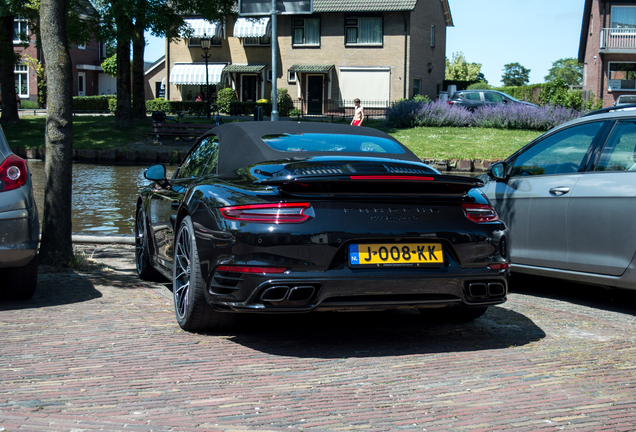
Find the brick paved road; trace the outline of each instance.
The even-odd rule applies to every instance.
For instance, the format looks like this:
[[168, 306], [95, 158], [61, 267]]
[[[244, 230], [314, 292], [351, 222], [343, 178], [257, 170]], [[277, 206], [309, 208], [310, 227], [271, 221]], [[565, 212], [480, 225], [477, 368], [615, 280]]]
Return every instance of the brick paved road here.
[[281, 317], [247, 317], [242, 328], [223, 334], [191, 334], [181, 331], [175, 321], [167, 286], [140, 282], [133, 274], [131, 247], [109, 247], [95, 252], [95, 257], [109, 266], [76, 273], [42, 273], [39, 291], [31, 302], [0, 302], [0, 431], [176, 431], [425, 430], [429, 431], [540, 430], [636, 431], [636, 295], [539, 280], [512, 284], [515, 291], [504, 306], [492, 308], [483, 318], [466, 325], [426, 325], [411, 311], [362, 314], [321, 314]]

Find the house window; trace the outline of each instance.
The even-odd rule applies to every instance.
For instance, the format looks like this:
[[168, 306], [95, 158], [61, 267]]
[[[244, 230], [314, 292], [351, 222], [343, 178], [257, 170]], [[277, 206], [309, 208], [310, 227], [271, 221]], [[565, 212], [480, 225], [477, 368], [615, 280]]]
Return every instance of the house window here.
[[430, 38], [430, 46], [433, 47], [435, 46], [435, 26], [433, 25], [431, 25]]
[[[188, 46], [191, 47], [200, 47], [201, 45], [201, 38], [190, 38], [188, 41]], [[211, 46], [221, 46], [222, 44], [222, 38], [215, 36], [211, 38]]]
[[13, 38], [13, 43], [20, 43], [24, 42], [23, 38], [26, 39], [29, 33], [28, 30], [28, 20], [19, 18], [14, 19]]
[[420, 95], [421, 95], [421, 79], [414, 79], [413, 88], [413, 96]]
[[608, 77], [609, 87], [612, 90], [636, 90], [636, 63], [623, 63], [611, 62], [609, 65]]
[[297, 19], [293, 20], [293, 34], [292, 43], [294, 46], [301, 45], [310, 45], [315, 46], [320, 44], [320, 20], [316, 18], [317, 19]]
[[266, 74], [268, 83], [269, 82], [273, 81], [272, 80], [273, 75], [272, 73], [272, 69], [267, 69]]
[[295, 71], [288, 70], [288, 82], [293, 83], [295, 83], [297, 80], [297, 76]]
[[271, 44], [271, 36], [265, 35], [266, 36], [258, 37], [245, 37], [243, 40], [243, 45], [246, 46], [262, 46], [267, 45], [267, 46]]
[[354, 19], [346, 19], [345, 21], [346, 45], [381, 45], [383, 41], [383, 23], [382, 18], [358, 18]]
[[611, 13], [611, 28], [622, 28], [631, 29], [636, 28], [636, 6], [612, 6]]
[[21, 97], [29, 97], [28, 86], [28, 66], [25, 64], [19, 64], [14, 67], [15, 87], [16, 93]]

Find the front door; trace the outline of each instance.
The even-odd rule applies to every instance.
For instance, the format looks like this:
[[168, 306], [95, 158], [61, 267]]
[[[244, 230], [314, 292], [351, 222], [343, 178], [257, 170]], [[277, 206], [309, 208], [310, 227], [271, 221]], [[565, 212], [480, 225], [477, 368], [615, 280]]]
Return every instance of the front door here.
[[254, 101], [258, 100], [257, 95], [257, 76], [242, 76], [242, 101]]
[[86, 96], [86, 88], [85, 90], [86, 82], [86, 73], [84, 72], [79, 72], [78, 75], [78, 96]]
[[307, 97], [308, 101], [307, 110], [307, 114], [315, 114], [319, 115], [322, 114], [323, 96], [323, 76], [308, 76], [307, 91]]

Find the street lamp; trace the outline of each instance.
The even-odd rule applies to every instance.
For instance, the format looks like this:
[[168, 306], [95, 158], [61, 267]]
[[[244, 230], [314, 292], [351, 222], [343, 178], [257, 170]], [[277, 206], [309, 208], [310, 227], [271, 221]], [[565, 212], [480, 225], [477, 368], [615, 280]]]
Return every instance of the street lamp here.
[[209, 84], [208, 61], [211, 56], [207, 53], [210, 48], [211, 44], [211, 38], [204, 33], [203, 38], [201, 38], [201, 47], [205, 53], [202, 56], [205, 61], [206, 88], [206, 108], [207, 118], [209, 119], [211, 118], [210, 107], [210, 89]]

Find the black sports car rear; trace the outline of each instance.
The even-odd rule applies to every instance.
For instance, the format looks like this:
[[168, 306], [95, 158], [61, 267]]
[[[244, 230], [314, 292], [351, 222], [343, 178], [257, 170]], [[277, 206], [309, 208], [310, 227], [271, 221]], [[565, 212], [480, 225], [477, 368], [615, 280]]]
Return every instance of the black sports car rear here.
[[283, 313], [315, 311], [417, 308], [427, 317], [447, 316], [464, 321], [482, 316], [488, 306], [505, 302], [509, 264], [506, 253], [505, 227], [485, 197], [475, 188], [483, 185], [479, 179], [443, 175], [420, 161], [412, 152], [390, 136], [375, 129], [318, 123], [272, 122], [244, 122], [217, 126], [198, 140], [170, 180], [163, 165], [154, 165], [147, 170], [146, 177], [156, 183], [142, 191], [137, 208], [137, 270], [142, 279], [154, 278], [160, 273], [172, 280], [177, 320], [182, 328], [193, 331], [218, 328], [229, 324], [236, 312]]

